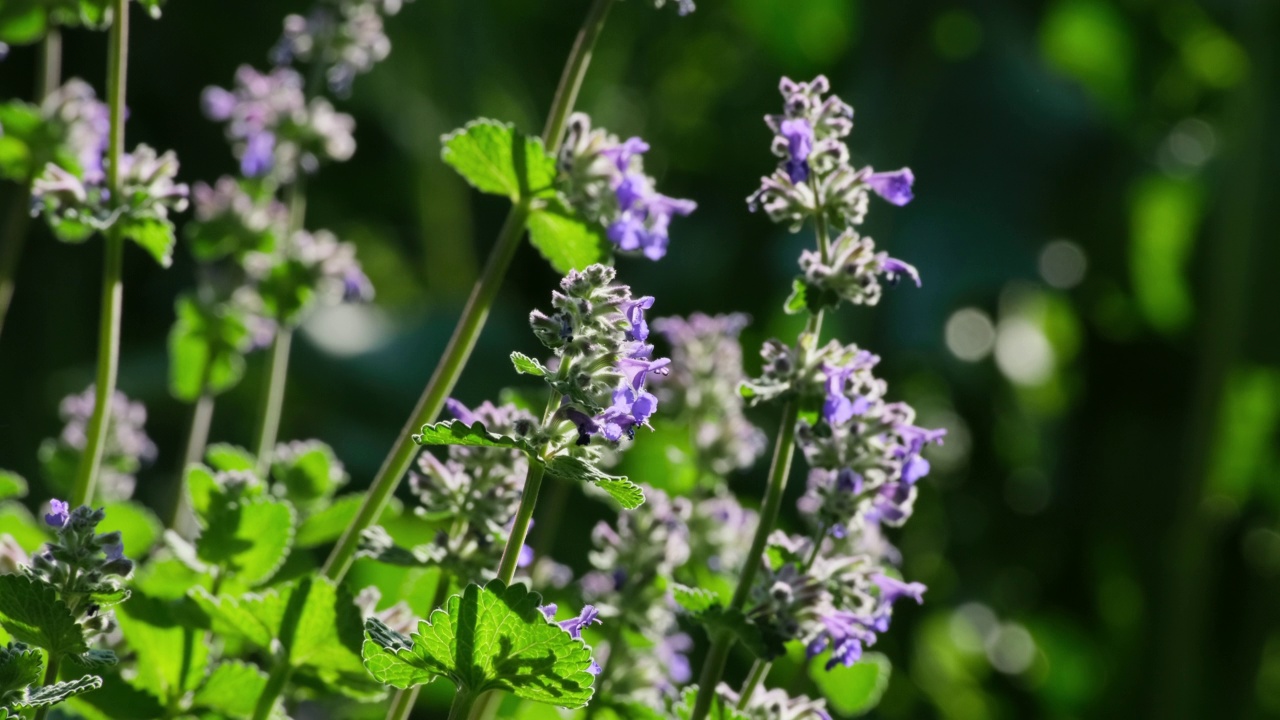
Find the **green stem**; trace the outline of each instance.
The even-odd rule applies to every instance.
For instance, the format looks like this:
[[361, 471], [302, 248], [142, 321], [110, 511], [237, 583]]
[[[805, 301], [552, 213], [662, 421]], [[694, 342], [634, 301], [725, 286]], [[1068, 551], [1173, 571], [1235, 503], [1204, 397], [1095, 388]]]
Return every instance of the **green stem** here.
[[421, 686], [415, 686], [406, 690], [400, 690], [394, 695], [386, 717], [387, 720], [406, 720], [410, 715], [418, 697]]
[[[110, 413], [110, 403], [116, 387], [123, 294], [122, 274], [124, 238], [114, 224], [106, 234], [94, 410], [88, 426], [86, 444], [78, 469], [70, 504], [74, 507], [91, 502], [103, 453]], [[125, 98], [128, 58], [128, 0], [113, 0], [115, 16], [111, 29], [108, 78], [110, 125], [107, 166], [107, 184], [113, 204], [119, 204], [122, 195], [120, 166], [124, 143]]]
[[465, 692], [459, 691], [455, 696], [448, 716], [448, 720], [464, 720], [471, 716], [473, 708], [476, 703], [477, 696], [471, 692]]
[[[46, 671], [44, 678], [43, 686], [49, 686], [56, 683], [59, 671], [60, 657], [49, 653]], [[38, 708], [34, 716], [34, 720], [44, 720], [52, 706], [50, 705], [45, 705]]]
[[277, 662], [273, 667], [263, 691], [259, 697], [254, 709], [253, 720], [267, 720], [276, 701], [292, 674], [292, 667], [287, 660]]
[[62, 55], [62, 41], [60, 29], [55, 25], [51, 25], [48, 30], [43, 40], [39, 72], [39, 81], [37, 87], [37, 99], [43, 101], [57, 89], [61, 83]]
[[[435, 421], [465, 367], [520, 243], [529, 211], [527, 203], [520, 203], [511, 208], [483, 270], [474, 287], [453, 334], [437, 367], [401, 433], [374, 480], [363, 504], [326, 561], [323, 572], [330, 579], [342, 579], [349, 568], [359, 543], [360, 533], [378, 518], [410, 466], [418, 448], [411, 438], [422, 426]], [[594, 0], [585, 21], [577, 37], [555, 95], [543, 136], [544, 143], [551, 154], [558, 152], [567, 120], [572, 110], [610, 7], [615, 0]]]
[[206, 390], [198, 399], [193, 409], [192, 420], [183, 460], [177, 475], [178, 479], [173, 509], [167, 526], [176, 529], [185, 537], [189, 537], [194, 531], [194, 517], [191, 516], [185, 484], [185, 474], [188, 467], [201, 461], [207, 445], [215, 404], [214, 396]]
[[772, 662], [757, 658], [753, 664], [747, 679], [744, 683], [737, 706], [738, 710], [742, 711], [746, 710], [750, 700], [756, 689], [764, 681], [772, 667]]
[[270, 355], [268, 380], [260, 415], [260, 427], [256, 451], [257, 457], [257, 475], [265, 480], [270, 469], [279, 429], [284, 399], [293, 329], [285, 325], [281, 325], [275, 336]]
[[516, 571], [518, 559], [526, 539], [530, 523], [537, 501], [539, 491], [545, 471], [545, 465], [540, 459], [531, 457], [521, 498], [510, 534], [504, 547], [497, 576], [505, 584], [510, 584]]

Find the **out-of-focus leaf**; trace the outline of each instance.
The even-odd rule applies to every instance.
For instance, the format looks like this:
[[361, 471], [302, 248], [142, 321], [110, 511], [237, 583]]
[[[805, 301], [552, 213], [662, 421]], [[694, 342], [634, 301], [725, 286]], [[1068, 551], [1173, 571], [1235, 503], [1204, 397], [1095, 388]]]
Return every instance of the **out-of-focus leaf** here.
[[878, 705], [890, 679], [892, 666], [888, 658], [879, 653], [865, 653], [860, 661], [848, 668], [839, 663], [830, 670], [824, 668], [830, 653], [825, 653], [811, 660], [808, 674], [827, 700], [831, 708], [841, 715], [850, 716], [863, 715]]
[[1198, 182], [1152, 175], [1140, 182], [1132, 196], [1130, 207], [1130, 266], [1133, 285], [1140, 310], [1152, 326], [1165, 333], [1175, 333], [1185, 328], [1191, 319], [1193, 307], [1190, 285], [1186, 272], [1202, 218], [1204, 190]]
[[196, 544], [199, 560], [209, 565], [225, 567], [239, 586], [252, 587], [268, 579], [283, 563], [291, 547], [294, 533], [295, 512], [289, 504], [283, 501], [256, 498], [251, 500], [243, 500], [225, 508], [216, 508]]
[[160, 266], [166, 268], [171, 265], [173, 249], [176, 242], [173, 223], [168, 220], [149, 217], [126, 217], [119, 221], [118, 231], [136, 243], [150, 254]]
[[245, 364], [244, 355], [249, 349], [251, 338], [242, 313], [228, 304], [202, 305], [193, 295], [183, 295], [176, 302], [176, 321], [169, 335], [170, 371], [170, 391], [177, 399], [192, 403], [205, 393], [219, 394], [237, 385], [243, 376]]
[[233, 660], [220, 663], [210, 675], [208, 679], [194, 695], [193, 706], [197, 708], [211, 710], [222, 716], [239, 719], [251, 717], [258, 698], [267, 682], [267, 675], [254, 665]]
[[284, 489], [286, 498], [296, 504], [304, 504], [329, 497], [347, 480], [346, 474], [331, 448], [323, 442], [313, 440], [291, 445], [289, 453], [279, 452], [271, 469], [272, 476]]
[[183, 620], [176, 611], [172, 602], [135, 593], [128, 603], [124, 603], [116, 612], [116, 618], [129, 647], [136, 653], [135, 675], [131, 681], [133, 685], [148, 692], [167, 705], [175, 701], [196, 687], [204, 677], [209, 658], [209, 645], [192, 629], [186, 629]]
[[1058, 0], [1049, 10], [1040, 27], [1041, 51], [1052, 66], [1081, 83], [1103, 106], [1116, 113], [1125, 114], [1132, 102], [1131, 80], [1134, 50], [1127, 22], [1116, 6], [1103, 0]]
[[163, 525], [153, 512], [141, 504], [131, 501], [116, 501], [103, 504], [107, 516], [99, 526], [99, 532], [120, 531], [122, 537], [123, 545], [128, 556], [141, 559], [155, 544], [163, 530]]
[[16, 473], [5, 470], [0, 470], [0, 501], [16, 498], [26, 497], [28, 490], [28, 486], [26, 480], [21, 476]]

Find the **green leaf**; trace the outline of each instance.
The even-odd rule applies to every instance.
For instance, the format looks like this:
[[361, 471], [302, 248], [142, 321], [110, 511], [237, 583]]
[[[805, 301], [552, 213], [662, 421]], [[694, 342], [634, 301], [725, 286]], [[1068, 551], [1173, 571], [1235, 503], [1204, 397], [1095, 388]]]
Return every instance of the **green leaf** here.
[[451, 596], [444, 607], [433, 612], [428, 621], [421, 621], [411, 639], [392, 632], [374, 618], [366, 622], [365, 665], [377, 680], [401, 688], [422, 684], [437, 676], [447, 677], [463, 693], [474, 695], [493, 689], [506, 690], [521, 698], [568, 708], [582, 707], [591, 699], [594, 677], [587, 671], [592, 662], [590, 648], [546, 619], [538, 609], [543, 599], [520, 584], [509, 587], [495, 579], [484, 586], [469, 584], [460, 595]]
[[548, 371], [541, 362], [535, 359], [518, 352], [513, 352], [510, 357], [515, 369], [518, 373], [537, 376], [541, 377], [547, 375]]
[[620, 503], [623, 509], [630, 510], [637, 508], [644, 503], [645, 497], [642, 489], [624, 477], [611, 476], [601, 471], [593, 465], [581, 459], [565, 455], [558, 455], [547, 464], [547, 472], [555, 476], [571, 482], [589, 482], [599, 487]]
[[224, 472], [239, 471], [253, 471], [256, 466], [256, 457], [248, 450], [234, 445], [223, 443], [213, 443], [206, 449], [206, 461], [215, 470]]
[[848, 668], [839, 663], [829, 671], [824, 668], [830, 653], [826, 652], [812, 660], [808, 668], [810, 677], [836, 712], [845, 716], [854, 716], [864, 714], [877, 706], [889, 682], [892, 666], [888, 658], [880, 653], [865, 653], [860, 661]]
[[[323, 578], [308, 577], [299, 581], [259, 594], [249, 594], [239, 597], [214, 597], [202, 589], [193, 590], [191, 597], [210, 618], [215, 633], [243, 638], [263, 650], [271, 650], [274, 639], [278, 640], [291, 666], [295, 668], [306, 668], [333, 682], [341, 682], [352, 676], [364, 677], [358, 649], [361, 641], [360, 613], [348, 591]], [[281, 635], [283, 630], [291, 630], [289, 635]]]
[[195, 694], [193, 700], [194, 707], [214, 711], [223, 717], [238, 718], [248, 718], [252, 716], [258, 698], [267, 683], [267, 675], [254, 665], [237, 661], [224, 661], [216, 667], [202, 687]]
[[153, 512], [141, 504], [131, 501], [118, 501], [103, 504], [106, 515], [97, 532], [120, 531], [124, 547], [130, 557], [139, 558], [146, 554], [156, 543], [163, 529], [163, 525]]
[[94, 690], [102, 687], [103, 681], [101, 677], [93, 675], [86, 675], [76, 680], [57, 683], [29, 691], [24, 699], [16, 703], [17, 709], [34, 708], [56, 704], [62, 702], [71, 697]]
[[838, 306], [839, 302], [839, 297], [835, 292], [825, 289], [812, 286], [800, 278], [795, 278], [793, 282], [792, 292], [784, 304], [784, 311], [788, 314], [796, 314], [806, 311], [814, 314], [826, 308]]
[[175, 701], [197, 686], [204, 677], [209, 658], [209, 645], [194, 630], [184, 627], [184, 619], [175, 603], [135, 593], [129, 602], [121, 605], [115, 613], [122, 633], [137, 656], [135, 667], [136, 675], [130, 684], [149, 693], [166, 705]]
[[723, 606], [723, 602], [716, 593], [705, 589], [685, 586], [680, 584], [673, 584], [671, 588], [674, 600], [685, 610], [694, 614], [704, 613], [718, 606]]
[[422, 426], [420, 433], [412, 436], [413, 441], [420, 445], [434, 446], [439, 445], [456, 445], [519, 449], [529, 453], [534, 451], [524, 439], [490, 433], [480, 421], [469, 426], [459, 420], [450, 420]]
[[161, 267], [168, 268], [172, 263], [173, 248], [176, 242], [173, 223], [168, 220], [151, 217], [133, 217], [125, 216], [118, 221], [119, 232], [136, 243], [150, 254]]
[[526, 223], [530, 236], [530, 241], [558, 272], [564, 274], [572, 270], [580, 270], [607, 257], [611, 247], [597, 223], [587, 223], [557, 202], [531, 213]]
[[44, 525], [35, 519], [26, 507], [15, 501], [0, 503], [0, 528], [4, 528], [1, 534], [10, 534], [26, 552], [33, 553], [49, 540], [49, 535]]
[[742, 611], [726, 608], [718, 596], [712, 591], [675, 584], [672, 588], [673, 598], [692, 618], [704, 626], [710, 636], [720, 632], [729, 632], [754, 655], [765, 660], [770, 660], [785, 654], [785, 639], [771, 630], [762, 628], [751, 621]]
[[547, 153], [540, 138], [524, 136], [508, 124], [483, 119], [474, 121], [442, 138], [442, 158], [474, 187], [482, 192], [506, 196], [515, 202], [548, 193], [557, 173], [555, 158]]
[[331, 496], [348, 478], [331, 447], [320, 441], [314, 440], [291, 444], [287, 453], [281, 450], [271, 468], [272, 477], [284, 488], [286, 498], [298, 505], [310, 503]]
[[[337, 497], [333, 502], [323, 509], [308, 517], [300, 524], [295, 541], [295, 546], [301, 548], [310, 548], [334, 541], [342, 534], [355, 516], [365, 499], [365, 493], [355, 493]], [[386, 517], [394, 512], [389, 506], [380, 517]]]
[[295, 512], [288, 502], [263, 498], [242, 499], [237, 502], [219, 504], [216, 495], [208, 517], [208, 525], [196, 542], [197, 558], [206, 565], [226, 567], [238, 585], [252, 587], [270, 578], [284, 562], [291, 548], [294, 534]]
[[228, 303], [202, 304], [192, 296], [184, 295], [176, 303], [176, 320], [168, 339], [170, 359], [170, 392], [180, 400], [192, 403], [205, 393], [218, 394], [235, 387], [243, 376], [245, 365], [244, 356], [250, 345], [250, 335], [243, 313]]
[[[720, 696], [716, 694], [711, 705], [711, 709], [707, 716], [708, 720], [750, 720], [750, 718], [724, 702]], [[692, 685], [684, 689], [681, 701], [672, 709], [679, 720], [688, 720], [692, 715], [692, 711], [695, 706], [699, 689], [697, 685]]]
[[28, 492], [28, 486], [26, 480], [21, 476], [16, 473], [4, 470], [0, 470], [0, 500], [25, 497]]
[[15, 640], [43, 648], [52, 655], [60, 657], [85, 653], [88, 649], [84, 637], [83, 630], [65, 604], [61, 601], [53, 588], [19, 575], [0, 575], [0, 624]]
[[0, 650], [0, 707], [5, 706], [22, 696], [28, 686], [40, 683], [43, 675], [43, 658], [39, 649], [10, 644]]
[[46, 31], [47, 21], [46, 11], [37, 0], [6, 0], [0, 7], [0, 42], [15, 45], [23, 45], [33, 43], [43, 37]]

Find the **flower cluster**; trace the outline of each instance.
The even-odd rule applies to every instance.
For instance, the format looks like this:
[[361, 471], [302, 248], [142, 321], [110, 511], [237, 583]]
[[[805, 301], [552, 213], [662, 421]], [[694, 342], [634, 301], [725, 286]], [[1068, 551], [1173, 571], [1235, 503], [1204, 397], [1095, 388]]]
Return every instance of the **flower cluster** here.
[[633, 437], [636, 427], [647, 425], [659, 402], [646, 388], [646, 377], [651, 373], [666, 374], [670, 361], [665, 358], [654, 359], [644, 312], [655, 302], [652, 297], [632, 298], [630, 287], [613, 284], [615, 270], [604, 265], [592, 265], [581, 271], [572, 271], [561, 281], [561, 290], [553, 293], [551, 316], [535, 309], [529, 317], [535, 336], [556, 355], [555, 371], [542, 370], [550, 387], [564, 398], [554, 417], [571, 421], [577, 430], [577, 445], [586, 446], [597, 436], [614, 445], [624, 437]]
[[[74, 160], [78, 176], [88, 183], [95, 184], [103, 181], [103, 157], [107, 151], [110, 129], [109, 109], [106, 104], [98, 100], [91, 86], [82, 80], [73, 77], [47, 97], [41, 105], [41, 114], [57, 135], [63, 138], [62, 145]], [[60, 158], [59, 163], [70, 168], [72, 164]]]
[[[791, 697], [782, 689], [767, 689], [762, 686], [756, 686], [745, 707], [737, 711], [738, 716], [751, 720], [831, 720], [831, 716], [826, 710], [826, 701], [821, 699], [814, 700], [804, 696]], [[717, 692], [727, 707], [737, 707], [741, 701], [741, 695], [722, 682], [717, 688]]]
[[316, 170], [322, 160], [346, 161], [355, 153], [354, 120], [348, 115], [336, 111], [330, 102], [322, 98], [307, 100], [301, 75], [290, 68], [277, 68], [268, 73], [262, 73], [245, 64], [237, 70], [233, 90], [216, 87], [206, 88], [202, 96], [202, 106], [208, 119], [226, 123], [226, 133], [240, 162], [241, 172], [247, 177], [270, 177], [279, 182], [292, 182], [300, 171], [310, 173]]
[[306, 16], [291, 14], [285, 17], [283, 35], [271, 53], [271, 60], [278, 65], [287, 65], [297, 61], [320, 64], [330, 89], [340, 96], [348, 95], [355, 77], [366, 72], [389, 55], [391, 46], [384, 30], [383, 17], [396, 14], [400, 9], [402, 0], [335, 0], [314, 7]]
[[192, 193], [195, 220], [187, 224], [186, 233], [193, 253], [199, 261], [209, 262], [226, 257], [242, 257], [245, 253], [269, 251], [286, 233], [288, 213], [284, 205], [272, 198], [259, 198], [247, 191], [242, 183], [229, 176], [222, 176], [212, 187], [199, 181], [193, 186]]
[[653, 261], [665, 256], [669, 242], [670, 221], [675, 215], [688, 216], [696, 207], [696, 202], [664, 196], [655, 190], [653, 178], [645, 174], [642, 155], [649, 150], [649, 145], [637, 136], [624, 141], [602, 129], [592, 129], [590, 118], [581, 112], [570, 117], [566, 138], [559, 157], [560, 170], [566, 182], [566, 192], [572, 205], [589, 218], [605, 227], [609, 239], [621, 252], [640, 253]]
[[691, 564], [695, 567], [705, 567], [712, 572], [735, 575], [739, 572], [748, 552], [742, 539], [752, 537], [760, 519], [754, 510], [743, 508], [734, 494], [722, 485], [712, 495], [695, 502], [689, 519]]
[[22, 569], [31, 578], [56, 590], [61, 601], [72, 611], [78, 622], [89, 634], [102, 634], [111, 628], [111, 614], [101, 610], [104, 606], [117, 603], [129, 596], [121, 580], [132, 572], [134, 563], [125, 557], [121, 534], [117, 531], [98, 534], [95, 529], [106, 518], [103, 510], [93, 510], [83, 505], [72, 510], [67, 503], [54, 499], [44, 521], [56, 532], [56, 539], [46, 545], [32, 557], [31, 566]]
[[815, 425], [802, 421], [797, 430], [797, 441], [811, 469], [808, 491], [800, 507], [813, 513], [820, 526], [839, 536], [865, 523], [898, 526], [910, 516], [918, 482], [931, 468], [921, 454], [927, 444], [940, 443], [946, 431], [925, 429], [914, 425], [914, 410], [904, 402], [885, 403], [886, 383], [871, 373], [880, 358], [854, 346], [845, 347], [833, 342], [818, 353], [822, 366], [824, 396], [820, 420]]
[[[446, 516], [459, 519], [462, 523], [457, 532], [441, 533], [436, 542], [445, 544], [451, 562], [486, 570], [496, 567], [509, 526], [516, 512], [527, 471], [528, 459], [522, 451], [508, 449], [459, 446], [449, 446], [446, 460], [440, 461], [428, 451], [419, 456], [418, 472], [409, 474], [411, 487], [420, 504], [415, 513], [425, 518]], [[533, 415], [510, 404], [496, 406], [487, 401], [472, 410], [451, 399], [446, 406], [456, 418], [469, 425], [480, 422], [491, 432], [514, 437], [525, 437], [537, 426]]]
[[[116, 391], [112, 397], [107, 418], [107, 432], [100, 469], [100, 492], [105, 499], [116, 500], [131, 497], [136, 484], [135, 474], [145, 465], [156, 460], [157, 447], [145, 432], [146, 410], [142, 403], [131, 401], [124, 393]], [[59, 438], [46, 440], [40, 449], [41, 461], [50, 480], [55, 486], [69, 486], [75, 469], [86, 446], [88, 426], [96, 405], [95, 387], [91, 385], [85, 391], [65, 397], [59, 405], [59, 415], [65, 424]]]
[[614, 700], [625, 699], [662, 709], [665, 699], [675, 695], [678, 687], [691, 679], [692, 671], [687, 654], [692, 648], [692, 638], [680, 631], [676, 613], [665, 592], [678, 570], [690, 561], [690, 521], [694, 507], [687, 499], [670, 497], [660, 490], [645, 487], [645, 505], [619, 515], [615, 526], [600, 521], [592, 531], [593, 551], [588, 555], [593, 569], [579, 582], [585, 599], [599, 608], [599, 612], [645, 641], [638, 645], [651, 650], [635, 653], [635, 642], [598, 646], [596, 655], [611, 667], [607, 685], [600, 690]]
[[176, 156], [170, 151], [157, 155], [156, 151], [147, 145], [139, 145], [133, 152], [122, 155], [120, 165], [121, 203], [112, 203], [104, 173], [92, 168], [102, 168], [105, 164], [100, 155], [96, 164], [90, 165], [85, 158], [80, 161], [91, 169], [83, 178], [55, 163], [49, 163], [32, 185], [32, 201], [38, 212], [43, 212], [61, 236], [70, 239], [83, 239], [95, 230], [102, 231], [126, 218], [131, 229], [155, 220], [167, 225], [170, 210], [180, 212], [186, 208], [189, 189], [186, 184], [174, 182], [179, 168]]
[[737, 337], [749, 321], [747, 316], [739, 313], [714, 316], [695, 313], [686, 318], [670, 317], [654, 320], [654, 328], [671, 346], [672, 366], [668, 379], [659, 386], [659, 398], [675, 405], [677, 413], [684, 413], [690, 427], [698, 464], [718, 476], [750, 467], [763, 452], [766, 445], [765, 435], [745, 417], [739, 385], [743, 379], [742, 349]]
[[271, 252], [251, 252], [245, 256], [244, 267], [252, 286], [252, 295], [243, 299], [245, 305], [276, 323], [295, 325], [303, 319], [307, 310], [317, 301], [327, 306], [347, 302], [366, 302], [372, 300], [375, 291], [357, 259], [354, 244], [339, 241], [333, 233], [323, 230], [312, 232], [300, 230], [288, 236]]

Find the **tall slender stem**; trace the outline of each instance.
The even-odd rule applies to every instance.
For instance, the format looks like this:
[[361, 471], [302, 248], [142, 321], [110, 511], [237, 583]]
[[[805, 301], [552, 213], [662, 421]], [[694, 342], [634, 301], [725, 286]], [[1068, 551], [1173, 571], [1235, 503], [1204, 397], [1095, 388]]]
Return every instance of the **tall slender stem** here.
[[[190, 513], [187, 494], [185, 490], [185, 473], [187, 468], [201, 460], [207, 446], [215, 405], [215, 397], [206, 389], [198, 399], [193, 409], [192, 420], [182, 464], [177, 473], [178, 480], [172, 513], [167, 526], [175, 529], [186, 538], [195, 532], [194, 518]], [[202, 386], [207, 388], [207, 382]]]
[[257, 459], [257, 473], [259, 477], [265, 478], [270, 469], [277, 438], [284, 399], [291, 344], [293, 333], [292, 328], [283, 325], [277, 330], [270, 355], [269, 373], [260, 416], [260, 426], [256, 449]]
[[[27, 177], [11, 208], [0, 241], [3, 245], [0, 249], [0, 334], [3, 329], [14, 291], [16, 270], [25, 243], [31, 216], [30, 209], [30, 188], [33, 177]], [[62, 43], [60, 29], [56, 25], [49, 28], [42, 42], [41, 60], [37, 74], [37, 81], [34, 98], [37, 103], [41, 102], [56, 90], [61, 81]], [[30, 171], [33, 176], [42, 170], [34, 167]]]
[[[326, 561], [323, 572], [330, 579], [341, 579], [350, 567], [361, 533], [379, 516], [410, 466], [417, 449], [410, 436], [423, 425], [432, 422], [438, 417], [445, 401], [453, 390], [487, 320], [489, 312], [519, 246], [529, 211], [527, 204], [519, 203], [511, 209], [483, 270], [473, 289], [453, 334], [437, 367], [407, 422], [374, 480], [363, 504]], [[545, 145], [552, 154], [558, 151], [566, 122], [573, 108], [597, 41], [613, 0], [593, 0], [591, 8], [574, 44], [552, 104], [543, 137]]]
[[258, 698], [253, 715], [253, 720], [265, 720], [269, 717], [278, 697], [292, 675], [293, 668], [286, 658], [274, 664], [262, 693]]
[[471, 692], [460, 692], [455, 695], [447, 720], [465, 720], [471, 716], [473, 709], [476, 705], [477, 695]]
[[747, 679], [744, 683], [737, 706], [737, 710], [744, 710], [748, 707], [750, 700], [756, 689], [766, 678], [772, 667], [772, 662], [757, 657], [753, 664]]
[[519, 556], [526, 539], [545, 471], [545, 464], [531, 457], [522, 494], [512, 528], [502, 554], [497, 576], [504, 584], [511, 584], [516, 570]]
[[[798, 400], [792, 396], [784, 405], [779, 433], [775, 443], [766, 492], [754, 537], [730, 605], [730, 609], [740, 611], [744, 608], [761, 564], [769, 536], [776, 525], [788, 479], [795, 449], [795, 435], [798, 416]], [[715, 689], [723, 674], [730, 651], [736, 639], [732, 633], [722, 631], [712, 635], [712, 644], [700, 676], [698, 694], [690, 720], [705, 720], [715, 697]], [[817, 244], [823, 260], [827, 262], [830, 251], [830, 240], [825, 208], [819, 207], [814, 216]], [[810, 315], [803, 332], [818, 341], [825, 313], [820, 310]], [[810, 179], [817, 194], [817, 177], [811, 175]]]
[[399, 690], [393, 697], [386, 718], [388, 720], [406, 720], [410, 715], [418, 697], [421, 686], [415, 686], [406, 690]]
[[[59, 673], [60, 657], [52, 654], [49, 654], [43, 684], [45, 687], [55, 684]], [[34, 720], [45, 720], [52, 705], [45, 705], [38, 708], [34, 716]]]
[[[72, 507], [85, 504], [92, 500], [107, 433], [111, 401], [117, 382], [123, 291], [122, 273], [124, 238], [116, 225], [107, 230], [106, 236], [94, 410], [88, 426], [85, 449], [80, 462], [71, 498]], [[121, 201], [121, 161], [124, 143], [125, 101], [128, 59], [129, 0], [114, 0], [114, 18], [110, 35], [109, 67], [108, 74], [110, 129], [107, 166], [107, 184], [113, 204]]]

